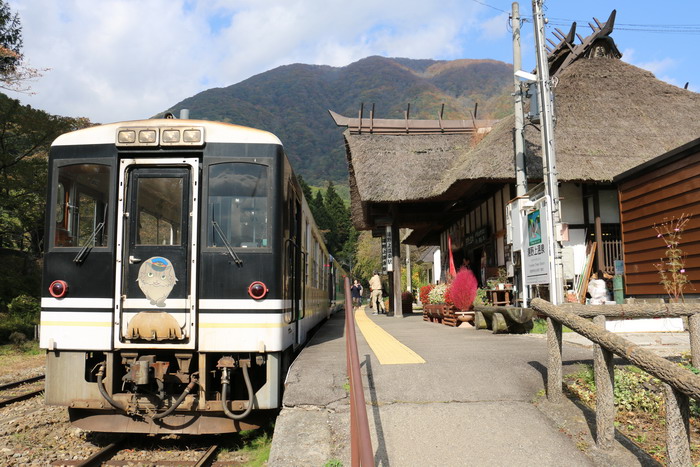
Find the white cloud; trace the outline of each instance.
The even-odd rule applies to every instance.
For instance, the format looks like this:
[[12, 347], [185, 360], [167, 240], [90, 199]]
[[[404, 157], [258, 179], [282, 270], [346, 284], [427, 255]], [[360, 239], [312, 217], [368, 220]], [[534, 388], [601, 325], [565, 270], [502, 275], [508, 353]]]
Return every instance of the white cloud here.
[[652, 72], [656, 76], [661, 80], [660, 75], [675, 67], [676, 63], [675, 59], [669, 58], [663, 58], [663, 59], [645, 62], [635, 63], [635, 65], [639, 67]]
[[[510, 61], [512, 57], [506, 13], [494, 15], [493, 10], [470, 0], [445, 0], [439, 4], [422, 0], [357, 0], [353, 2], [341, 0], [121, 0], [9, 0], [11, 8], [19, 13], [23, 26], [24, 52], [32, 67], [51, 69], [33, 85], [36, 96], [18, 96], [23, 102], [55, 114], [86, 117], [101, 122], [149, 117], [192, 95], [209, 88], [228, 86], [283, 64], [302, 63], [343, 66], [369, 55], [377, 55], [443, 59], [487, 57]], [[665, 61], [649, 62], [644, 65], [663, 75], [674, 63]], [[523, 36], [523, 59], [526, 63], [532, 54], [525, 30]], [[625, 51], [628, 61], [635, 54]]]
[[481, 29], [484, 37], [488, 39], [496, 39], [512, 35], [512, 30], [509, 25], [509, 14], [503, 12], [503, 14], [496, 16], [481, 23]]

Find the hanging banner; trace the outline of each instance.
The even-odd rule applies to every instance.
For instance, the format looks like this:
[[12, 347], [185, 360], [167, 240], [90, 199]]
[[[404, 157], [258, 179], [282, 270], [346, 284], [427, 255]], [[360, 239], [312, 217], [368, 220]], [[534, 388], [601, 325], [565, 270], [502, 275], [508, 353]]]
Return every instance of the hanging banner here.
[[539, 209], [529, 212], [527, 216], [527, 235], [526, 244], [523, 246], [525, 250], [524, 261], [525, 259], [524, 270], [527, 285], [550, 284], [550, 276], [546, 214], [547, 205], [545, 201]]

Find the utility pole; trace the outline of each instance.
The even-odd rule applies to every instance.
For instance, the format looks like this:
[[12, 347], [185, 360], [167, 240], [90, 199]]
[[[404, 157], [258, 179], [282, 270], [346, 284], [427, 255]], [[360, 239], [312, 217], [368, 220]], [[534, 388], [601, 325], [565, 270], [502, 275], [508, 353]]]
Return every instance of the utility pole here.
[[[518, 213], [517, 220], [522, 226], [522, 214], [520, 211], [520, 199], [524, 198], [527, 194], [528, 189], [527, 184], [526, 161], [524, 147], [523, 85], [515, 73], [519, 71], [522, 65], [520, 39], [520, 27], [519, 4], [513, 1], [512, 8], [513, 52], [514, 78], [514, 93], [515, 107], [514, 111], [515, 119], [514, 131], [515, 153], [516, 187], [516, 195], [518, 199]], [[520, 254], [521, 276], [520, 293], [523, 307], [528, 306], [529, 293], [529, 289], [526, 283], [525, 270], [525, 258], [524, 247], [516, 254]]]
[[527, 185], [526, 165], [524, 147], [524, 136], [523, 132], [524, 126], [523, 99], [523, 87], [521, 82], [515, 73], [519, 71], [522, 65], [520, 39], [520, 27], [519, 4], [516, 2], [512, 2], [512, 11], [513, 49], [514, 83], [515, 117], [515, 158], [516, 180], [516, 193], [518, 197], [525, 196], [528, 190]]
[[547, 198], [547, 219], [550, 278], [550, 302], [556, 305], [563, 303], [563, 268], [560, 244], [561, 222], [560, 203], [554, 141], [553, 108], [551, 83], [549, 72], [545, 47], [545, 22], [542, 7], [543, 0], [532, 0], [535, 39], [536, 43], [538, 92], [541, 116], [541, 130], [545, 192]]

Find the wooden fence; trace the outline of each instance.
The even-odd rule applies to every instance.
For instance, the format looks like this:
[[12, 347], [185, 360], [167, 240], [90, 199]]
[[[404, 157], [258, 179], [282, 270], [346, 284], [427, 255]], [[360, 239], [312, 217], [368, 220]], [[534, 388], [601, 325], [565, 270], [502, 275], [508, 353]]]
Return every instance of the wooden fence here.
[[[532, 299], [531, 307], [547, 316], [548, 329], [547, 333], [548, 345], [547, 398], [554, 402], [561, 400], [563, 379], [562, 358], [562, 324], [594, 342], [594, 370], [596, 390], [596, 443], [599, 448], [606, 449], [612, 447], [615, 435], [614, 420], [615, 416], [614, 399], [613, 355], [620, 355], [663, 382], [666, 405], [667, 450], [669, 465], [691, 466], [689, 435], [689, 396], [700, 402], [700, 376], [643, 348], [605, 329], [606, 318], [631, 318], [688, 317], [691, 348], [692, 365], [700, 369], [700, 304], [604, 305], [600, 306], [568, 305], [556, 306], [542, 299]], [[592, 322], [585, 318], [594, 318]]]

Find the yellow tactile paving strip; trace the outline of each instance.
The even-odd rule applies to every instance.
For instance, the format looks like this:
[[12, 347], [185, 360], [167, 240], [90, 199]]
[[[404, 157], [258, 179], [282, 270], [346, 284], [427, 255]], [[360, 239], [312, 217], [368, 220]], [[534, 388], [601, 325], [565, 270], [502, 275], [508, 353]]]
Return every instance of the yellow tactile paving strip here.
[[412, 364], [425, 363], [425, 360], [412, 350], [403, 344], [376, 324], [366, 315], [364, 307], [359, 307], [355, 313], [355, 320], [362, 334], [377, 358], [381, 364], [385, 365], [398, 364]]

